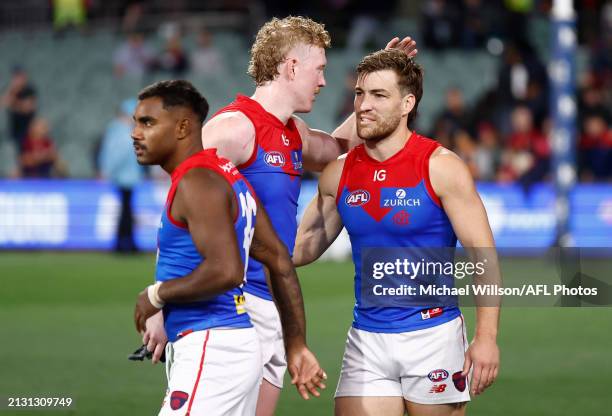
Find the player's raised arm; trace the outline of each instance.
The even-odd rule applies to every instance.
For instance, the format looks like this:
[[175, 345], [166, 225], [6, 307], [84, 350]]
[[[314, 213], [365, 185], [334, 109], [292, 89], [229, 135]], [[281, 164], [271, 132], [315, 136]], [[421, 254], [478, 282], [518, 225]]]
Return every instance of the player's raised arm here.
[[[185, 223], [188, 227], [196, 248], [205, 260], [188, 275], [151, 286], [140, 293], [135, 312], [136, 327], [139, 332], [144, 330], [146, 319], [158, 311], [166, 303], [184, 303], [207, 299], [227, 291], [242, 284], [244, 273], [231, 213], [236, 211], [229, 186], [219, 175], [203, 169], [194, 169], [185, 174], [179, 184], [171, 209], [172, 216], [177, 220]], [[157, 307], [151, 303], [148, 291], [155, 291], [150, 296], [157, 301]], [[205, 193], [200, 190], [206, 189]]]
[[343, 225], [336, 206], [336, 194], [344, 162], [343, 158], [329, 164], [322, 174], [319, 180], [318, 192], [308, 206], [298, 228], [293, 257], [293, 261], [296, 266], [301, 266], [312, 262], [319, 258], [338, 236], [342, 229]]
[[316, 388], [325, 388], [323, 381], [326, 377], [316, 358], [307, 347], [306, 340], [306, 329], [304, 308], [301, 290], [295, 269], [292, 263], [286, 246], [277, 236], [267, 214], [262, 205], [258, 204], [255, 229], [250, 251], [251, 256], [265, 265], [269, 271], [269, 283], [281, 321], [289, 371], [292, 377], [292, 384], [295, 384], [304, 399], [308, 399], [308, 392], [318, 397], [320, 395]]
[[202, 128], [202, 143], [204, 149], [216, 148], [218, 155], [231, 161], [234, 165], [239, 166], [248, 161], [252, 154], [255, 144], [255, 128], [249, 119], [243, 114], [239, 112], [229, 112], [220, 114], [208, 121]]
[[[430, 158], [430, 176], [433, 187], [440, 199], [447, 215], [459, 240], [472, 257], [487, 259], [487, 279], [501, 283], [496, 254], [493, 248], [495, 244], [484, 206], [476, 190], [474, 182], [465, 163], [458, 156], [446, 149], [440, 149]], [[476, 329], [473, 341], [467, 351], [463, 372], [466, 376], [473, 365], [471, 388], [472, 394], [480, 394], [493, 383], [498, 373], [500, 354], [496, 341], [498, 329], [500, 308], [496, 306], [476, 306]]]

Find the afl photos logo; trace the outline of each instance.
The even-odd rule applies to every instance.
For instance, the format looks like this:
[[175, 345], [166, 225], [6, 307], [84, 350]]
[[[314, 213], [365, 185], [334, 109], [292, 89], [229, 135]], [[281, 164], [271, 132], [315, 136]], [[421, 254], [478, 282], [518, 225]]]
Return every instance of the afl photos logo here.
[[352, 192], [346, 197], [345, 202], [349, 207], [355, 207], [363, 205], [370, 200], [370, 195], [367, 191], [363, 190], [357, 190]]
[[271, 151], [273, 152], [269, 152], [265, 153], [264, 158], [265, 163], [270, 166], [275, 167], [281, 167], [285, 165], [285, 158], [283, 154], [279, 152], [275, 151]]

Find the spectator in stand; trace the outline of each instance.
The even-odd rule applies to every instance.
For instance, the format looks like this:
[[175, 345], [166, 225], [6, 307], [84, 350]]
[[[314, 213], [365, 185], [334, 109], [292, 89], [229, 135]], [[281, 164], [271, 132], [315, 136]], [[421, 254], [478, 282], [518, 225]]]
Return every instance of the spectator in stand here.
[[382, 30], [389, 17], [396, 9], [397, 0], [376, 1], [366, 0], [353, 0], [346, 3], [346, 7], [344, 12], [351, 16], [350, 28], [347, 37], [347, 49], [357, 51], [363, 50], [370, 42], [374, 45], [384, 44], [386, 37], [386, 32]]
[[12, 72], [12, 76], [7, 89], [2, 98], [2, 105], [7, 108], [7, 116], [9, 132], [9, 136], [14, 142], [18, 154], [23, 150], [23, 143], [31, 122], [35, 115], [37, 107], [37, 97], [35, 88], [29, 81], [28, 76], [24, 69], [19, 66], [15, 66]]
[[605, 103], [604, 90], [596, 82], [594, 76], [586, 76], [584, 82], [586, 86], [579, 91], [579, 118], [582, 126], [584, 127], [584, 120], [593, 115], [602, 117], [609, 125], [611, 119], [610, 108]]
[[99, 159], [100, 172], [102, 177], [109, 180], [117, 187], [121, 197], [121, 206], [120, 217], [118, 222], [115, 251], [119, 253], [133, 253], [138, 251], [133, 234], [133, 220], [132, 197], [134, 187], [141, 182], [143, 174], [142, 168], [138, 163], [134, 151], [131, 136], [133, 125], [132, 119], [137, 103], [133, 98], [123, 102], [115, 119], [111, 121], [107, 128], [101, 144]]
[[343, 88], [341, 95], [341, 100], [339, 105], [336, 111], [336, 116], [335, 121], [339, 126], [349, 116], [354, 112], [355, 87], [357, 80], [356, 72], [352, 69], [346, 72]]
[[478, 145], [474, 157], [474, 161], [479, 175], [478, 179], [482, 181], [494, 181], [495, 177], [500, 165], [501, 157], [501, 150], [499, 144], [499, 134], [493, 125], [493, 124], [486, 122], [481, 122], [478, 127], [477, 131], [478, 137]]
[[203, 27], [198, 34], [197, 39], [197, 45], [190, 58], [193, 68], [198, 74], [220, 74], [225, 72], [225, 64], [222, 56], [218, 49], [214, 45], [212, 34]]
[[116, 77], [128, 76], [137, 77], [141, 77], [146, 74], [150, 70], [155, 58], [154, 52], [145, 42], [144, 35], [139, 32], [134, 32], [129, 34], [126, 41], [116, 49], [113, 56], [114, 72]]
[[462, 92], [458, 87], [451, 87], [446, 91], [445, 105], [443, 109], [436, 119], [434, 124], [439, 130], [435, 133], [453, 137], [459, 130], [468, 130], [469, 124], [469, 116], [465, 104]]
[[163, 71], [168, 72], [175, 77], [179, 77], [186, 72], [189, 67], [189, 62], [186, 54], [182, 46], [181, 37], [179, 33], [176, 33], [169, 37], [167, 41], [164, 49], [155, 61], [154, 68]]
[[[547, 86], [547, 75], [546, 70], [527, 42], [521, 43], [509, 43], [504, 55], [504, 61], [501, 66], [498, 78], [498, 103], [503, 114], [510, 115], [515, 107], [527, 103], [540, 111], [539, 97], [548, 97]], [[500, 120], [502, 133], [508, 134], [510, 121], [504, 117]]]
[[128, 33], [136, 31], [138, 27], [140, 27], [142, 22], [143, 16], [145, 13], [146, 0], [123, 0], [124, 8], [122, 20], [121, 25], [121, 29], [123, 33]]
[[511, 124], [512, 130], [506, 141], [506, 148], [502, 157], [502, 166], [499, 178], [503, 182], [518, 180], [526, 191], [535, 183], [544, 180], [549, 171], [550, 163], [550, 149], [547, 137], [542, 134], [534, 125], [532, 112], [526, 106], [519, 106], [511, 113]]
[[27, 178], [51, 178], [58, 164], [59, 158], [54, 143], [49, 134], [49, 124], [44, 118], [35, 118], [31, 123], [27, 134], [23, 144], [23, 149], [20, 156], [20, 172], [22, 177]]
[[479, 180], [480, 176], [477, 163], [476, 164], [477, 145], [467, 131], [463, 130], [457, 130], [453, 135], [454, 148], [452, 150], [464, 161], [475, 180]]
[[490, 26], [494, 21], [494, 12], [492, 9], [496, 6], [492, 6], [490, 2], [485, 2], [481, 0], [462, 0], [462, 8], [461, 41], [461, 46], [466, 49], [470, 49], [481, 48], [485, 46], [487, 40], [491, 34]]
[[461, 23], [461, 16], [456, 4], [454, 1], [438, 0], [426, 0], [423, 4], [422, 8], [421, 29], [425, 46], [429, 49], [438, 50], [456, 46], [459, 38], [458, 34], [458, 29]]
[[583, 122], [583, 132], [580, 139], [579, 150], [580, 148], [579, 166], [581, 174], [581, 179], [587, 181], [593, 180], [600, 181], [607, 181], [612, 179], [612, 130], [604, 118], [600, 115], [593, 113], [585, 118]]

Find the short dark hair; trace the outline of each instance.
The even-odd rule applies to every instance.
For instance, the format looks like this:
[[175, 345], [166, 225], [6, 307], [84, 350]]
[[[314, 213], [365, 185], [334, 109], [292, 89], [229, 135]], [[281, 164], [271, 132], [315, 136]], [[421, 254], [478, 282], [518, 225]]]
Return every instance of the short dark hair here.
[[161, 98], [164, 108], [178, 106], [189, 107], [195, 114], [199, 116], [200, 122], [204, 122], [208, 113], [209, 107], [207, 100], [201, 94], [190, 82], [183, 80], [167, 80], [165, 81], [160, 81], [146, 87], [139, 92], [138, 99], [143, 100], [148, 98], [157, 97]]
[[391, 49], [387, 50], [381, 50], [370, 54], [363, 58], [357, 67], [357, 73], [358, 77], [371, 73], [384, 70], [393, 70], [397, 75], [401, 93], [404, 95], [410, 93], [415, 96], [415, 105], [408, 116], [408, 125], [416, 118], [418, 106], [423, 94], [423, 68], [412, 59], [408, 57], [405, 53], [397, 49]]

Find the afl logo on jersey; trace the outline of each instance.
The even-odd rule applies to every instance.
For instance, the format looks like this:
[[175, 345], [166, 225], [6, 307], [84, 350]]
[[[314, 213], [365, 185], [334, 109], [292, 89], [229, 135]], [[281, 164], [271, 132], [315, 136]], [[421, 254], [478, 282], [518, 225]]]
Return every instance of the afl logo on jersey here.
[[285, 158], [283, 154], [279, 152], [275, 151], [273, 151], [265, 153], [264, 158], [265, 163], [270, 166], [275, 167], [281, 167], [285, 165]]
[[348, 206], [355, 207], [363, 205], [370, 200], [370, 195], [367, 191], [363, 190], [357, 190], [352, 192], [346, 197], [345, 202]]

